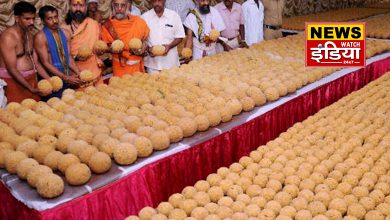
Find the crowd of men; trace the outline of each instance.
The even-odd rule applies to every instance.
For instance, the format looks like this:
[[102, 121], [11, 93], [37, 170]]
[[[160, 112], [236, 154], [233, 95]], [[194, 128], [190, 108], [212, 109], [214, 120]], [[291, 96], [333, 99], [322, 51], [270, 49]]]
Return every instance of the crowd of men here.
[[[0, 78], [7, 83], [5, 94], [9, 102], [14, 101], [19, 102], [27, 98], [46, 100], [51, 97], [60, 97], [63, 90], [67, 88], [78, 88], [86, 83], [78, 78], [81, 70], [89, 70], [94, 74], [95, 84], [102, 83], [101, 76], [103, 63], [102, 58], [106, 54], [110, 54], [112, 59], [113, 76], [121, 76], [138, 72], [146, 72], [151, 74], [180, 65], [180, 56], [177, 48], [180, 43], [184, 42], [184, 48], [192, 49], [192, 57], [181, 60], [184, 62], [221, 52], [246, 47], [266, 39], [281, 37], [280, 27], [284, 0], [247, 0], [241, 5], [231, 0], [224, 0], [220, 3], [212, 7], [209, 0], [151, 0], [152, 9], [142, 14], [138, 8], [129, 0], [112, 0], [112, 15], [104, 20], [98, 9], [98, 0], [70, 0], [70, 9], [66, 16], [65, 22], [61, 23], [57, 9], [49, 5], [44, 6], [39, 9], [38, 14], [44, 26], [35, 36], [31, 35], [37, 10], [31, 3], [20, 1], [14, 7], [15, 24], [4, 31], [0, 37]], [[48, 96], [41, 94], [37, 87], [37, 79], [47, 79], [51, 76], [58, 76], [64, 81], [64, 88]], [[104, 50], [95, 49], [94, 45], [100, 39], [109, 45], [118, 39], [125, 43], [122, 51]], [[129, 49], [128, 41], [135, 38], [142, 40], [142, 47], [138, 49]], [[79, 57], [79, 52], [82, 47], [87, 47], [93, 49], [93, 53], [87, 57]], [[154, 54], [152, 47], [161, 44], [165, 49], [163, 54]], [[212, 31], [216, 31], [220, 33], [219, 39], [213, 39], [209, 36]], [[264, 10], [267, 14], [267, 9], [271, 12], [269, 16], [264, 16]], [[268, 9], [263, 5], [269, 5]]]

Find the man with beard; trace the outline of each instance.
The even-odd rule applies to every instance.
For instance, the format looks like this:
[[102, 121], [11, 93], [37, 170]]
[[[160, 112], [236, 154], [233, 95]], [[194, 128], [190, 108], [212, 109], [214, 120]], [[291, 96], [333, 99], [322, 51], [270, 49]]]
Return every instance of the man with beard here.
[[[150, 30], [149, 36], [147, 40], [149, 48], [149, 56], [145, 57], [144, 61], [148, 73], [153, 73], [164, 69], [168, 69], [180, 65], [178, 52], [177, 47], [185, 36], [184, 29], [179, 15], [175, 12], [169, 9], [165, 8], [165, 0], [152, 0], [153, 9], [146, 12], [141, 16], [146, 22]], [[156, 56], [152, 51], [152, 47], [156, 45], [163, 45], [165, 48], [165, 53], [161, 56]]]
[[246, 47], [245, 38], [244, 21], [244, 17], [241, 5], [237, 3], [232, 0], [225, 0], [214, 7], [219, 11], [219, 12], [224, 22], [226, 29], [221, 32], [221, 36], [227, 39], [227, 41], [221, 44], [217, 44], [217, 52], [229, 51], [241, 47]]
[[102, 23], [103, 19], [101, 14], [99, 10], [98, 9], [98, 0], [88, 0], [87, 3], [88, 17], [89, 17], [95, 20], [99, 23]]
[[39, 16], [44, 24], [44, 28], [40, 32], [36, 34], [34, 41], [34, 47], [38, 55], [40, 60], [45, 68], [51, 75], [55, 75], [59, 77], [63, 80], [64, 84], [63, 88], [59, 91], [53, 93], [48, 96], [43, 98], [45, 101], [52, 97], [61, 97], [63, 90], [71, 86], [78, 86], [81, 82], [78, 78], [79, 70], [75, 64], [69, 52], [69, 40], [70, 36], [65, 33], [59, 26], [59, 18], [57, 9], [51, 6], [43, 6], [39, 11]]
[[186, 37], [187, 37], [184, 48], [191, 48], [193, 51], [193, 59], [200, 59], [205, 56], [212, 55], [216, 53], [216, 42], [213, 42], [208, 36], [212, 29], [220, 32], [225, 29], [225, 25], [222, 18], [218, 11], [214, 8], [210, 6], [210, 0], [197, 0], [197, 6], [194, 10], [190, 10], [190, 13], [185, 20], [184, 24], [187, 29], [186, 33]]
[[245, 21], [245, 38], [246, 42], [249, 46], [255, 43], [257, 43], [264, 40], [263, 28], [264, 12], [264, 7], [261, 1], [259, 0], [247, 0], [247, 1], [243, 3], [242, 7]]
[[268, 40], [282, 37], [283, 36], [281, 31], [282, 19], [285, 2], [285, 0], [263, 0], [264, 6], [264, 35], [264, 39]]
[[38, 101], [41, 94], [37, 88], [37, 72], [42, 77], [48, 79], [49, 77], [39, 62], [33, 47], [33, 36], [30, 31], [34, 30], [34, 24], [36, 9], [33, 5], [27, 2], [22, 1], [15, 4], [14, 8], [15, 24], [4, 31], [0, 37], [0, 78], [4, 80], [7, 84], [5, 88], [5, 94], [9, 102], [20, 102], [27, 98], [31, 98]]
[[[134, 16], [130, 14], [128, 9], [130, 4], [129, 0], [113, 0], [112, 2], [113, 16], [103, 24], [101, 37], [103, 41], [109, 44], [116, 40], [121, 40], [124, 44], [123, 52], [117, 53], [113, 53], [113, 74], [120, 77], [126, 74], [132, 74], [136, 72], [144, 72], [143, 56], [147, 48], [146, 40], [149, 34], [149, 29], [145, 21], [138, 16]], [[130, 51], [128, 43], [132, 38], [139, 38], [142, 42], [142, 48]]]
[[[87, 8], [85, 0], [70, 0], [70, 9], [67, 16], [66, 20], [66, 24], [62, 27], [70, 36], [70, 51], [71, 55], [75, 60], [78, 67], [81, 71], [86, 70], [91, 71], [94, 75], [95, 83], [100, 84], [104, 82], [101, 78], [101, 71], [102, 61], [97, 57], [106, 51], [97, 51], [93, 49], [95, 43], [99, 40], [100, 36], [100, 26], [98, 22], [91, 18], [87, 16]], [[84, 57], [79, 55], [79, 50], [89, 48], [92, 52], [88, 57]]]

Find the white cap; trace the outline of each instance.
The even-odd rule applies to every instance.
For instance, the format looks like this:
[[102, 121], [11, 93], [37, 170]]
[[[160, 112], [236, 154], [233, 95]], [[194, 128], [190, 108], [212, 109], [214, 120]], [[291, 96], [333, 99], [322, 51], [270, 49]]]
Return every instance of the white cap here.
[[98, 0], [87, 0], [87, 4], [92, 3], [98, 3]]

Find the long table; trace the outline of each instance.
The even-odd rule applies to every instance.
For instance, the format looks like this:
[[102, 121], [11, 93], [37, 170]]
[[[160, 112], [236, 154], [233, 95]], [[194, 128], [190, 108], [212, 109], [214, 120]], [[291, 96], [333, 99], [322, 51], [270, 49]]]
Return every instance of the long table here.
[[222, 166], [228, 166], [260, 145], [272, 140], [295, 123], [301, 121], [353, 91], [357, 90], [386, 72], [390, 70], [390, 52], [368, 59], [366, 68], [347, 68], [336, 72], [314, 83], [305, 86], [293, 93], [278, 100], [256, 108], [250, 112], [243, 113], [236, 117], [232, 121], [185, 139], [179, 143], [171, 145], [168, 149], [155, 153], [150, 157], [139, 160], [131, 166], [113, 166], [109, 173], [102, 175], [94, 175], [89, 183], [85, 186], [75, 187], [66, 186], [65, 193], [56, 199], [44, 200], [37, 195], [36, 191], [14, 175], [10, 175], [3, 170], [0, 170], [0, 219], [122, 219], [131, 214], [135, 214], [142, 208], [146, 206], [155, 206], [160, 202], [166, 200], [169, 195], [181, 191], [185, 186], [192, 185], [198, 180], [202, 179]]

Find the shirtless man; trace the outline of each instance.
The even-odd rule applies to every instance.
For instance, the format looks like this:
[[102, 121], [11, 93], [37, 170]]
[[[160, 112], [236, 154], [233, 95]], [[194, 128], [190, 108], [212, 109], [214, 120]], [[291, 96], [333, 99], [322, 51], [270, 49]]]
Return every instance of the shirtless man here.
[[39, 10], [39, 15], [45, 27], [35, 36], [34, 43], [34, 47], [43, 65], [48, 72], [59, 77], [64, 81], [64, 85], [63, 89], [47, 98], [54, 97], [61, 97], [62, 91], [70, 86], [78, 86], [82, 81], [78, 78], [79, 70], [70, 54], [69, 40], [71, 36], [59, 28], [58, 10], [51, 6], [44, 6]]
[[43, 78], [50, 78], [39, 62], [33, 47], [33, 36], [30, 31], [34, 29], [34, 24], [36, 9], [31, 3], [21, 1], [14, 5], [15, 24], [4, 31], [0, 37], [0, 76], [8, 85], [5, 90], [6, 95], [9, 102], [20, 102], [27, 98], [32, 98], [36, 100], [40, 100], [39, 96], [42, 95], [37, 88], [37, 73]]
[[280, 29], [282, 24], [282, 18], [285, 2], [285, 0], [263, 0], [264, 8], [264, 39], [267, 40], [273, 39], [277, 38], [282, 37], [282, 33]]

